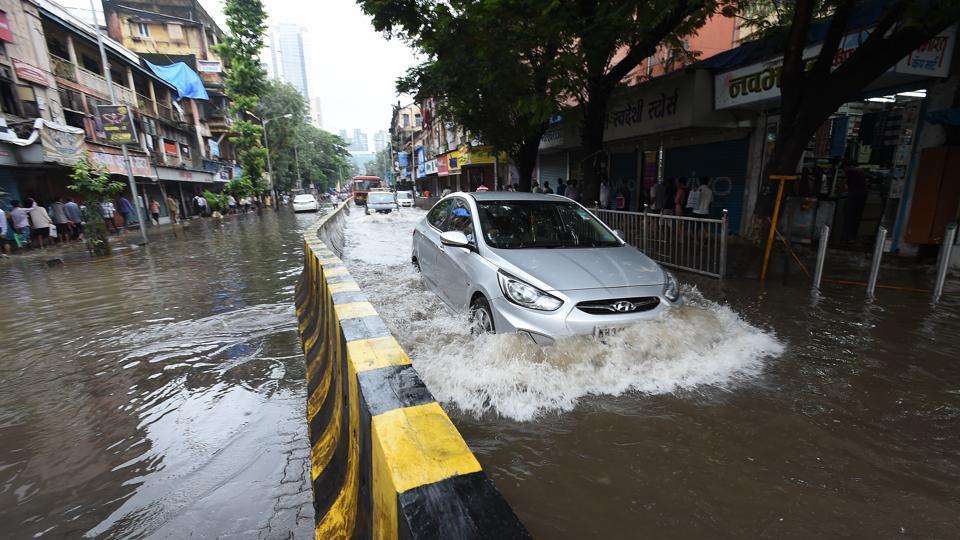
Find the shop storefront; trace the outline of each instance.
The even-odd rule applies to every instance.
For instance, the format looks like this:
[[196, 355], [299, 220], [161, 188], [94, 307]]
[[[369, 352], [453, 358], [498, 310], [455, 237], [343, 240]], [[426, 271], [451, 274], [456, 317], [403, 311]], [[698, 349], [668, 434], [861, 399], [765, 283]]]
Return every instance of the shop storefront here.
[[[151, 187], [150, 193], [155, 190], [160, 193], [169, 195], [179, 203], [181, 216], [191, 216], [196, 214], [191, 201], [195, 195], [201, 195], [204, 190], [213, 190], [215, 184], [221, 185], [214, 174], [206, 171], [160, 166], [156, 166], [157, 180], [156, 185]], [[162, 215], [168, 215], [165, 201], [161, 201]]]
[[[934, 38], [868, 85], [858, 98], [841, 106], [812, 137], [798, 167], [799, 180], [788, 187], [789, 202], [781, 225], [790, 230], [793, 241], [814, 242], [822, 224], [831, 225], [831, 241], [836, 244], [863, 247], [869, 245], [881, 225], [893, 232], [889, 245], [895, 250], [903, 238], [912, 205], [911, 196], [917, 169], [923, 166], [922, 147], [918, 141], [927, 124], [924, 119], [932, 93], [943, 96], [956, 92], [956, 84], [945, 84], [956, 47], [956, 26]], [[715, 76], [715, 108], [719, 111], [732, 111], [752, 117], [755, 128], [748, 161], [753, 165], [752, 185], [743, 212], [748, 215], [770, 202], [773, 185], [763, 179], [761, 172], [774, 145], [778, 128], [781, 58], [776, 57], [721, 72]], [[846, 35], [836, 57], [843, 59], [855, 50], [868, 34], [867, 30]], [[805, 49], [804, 57], [812, 57], [819, 52], [819, 43]], [[933, 235], [920, 235], [932, 243]], [[942, 174], [933, 180], [940, 186]]]

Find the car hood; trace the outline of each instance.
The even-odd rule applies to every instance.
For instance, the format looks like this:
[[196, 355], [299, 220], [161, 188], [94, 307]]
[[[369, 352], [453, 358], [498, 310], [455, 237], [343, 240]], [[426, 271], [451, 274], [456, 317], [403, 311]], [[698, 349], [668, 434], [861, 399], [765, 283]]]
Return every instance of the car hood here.
[[656, 285], [664, 283], [664, 274], [661, 266], [633, 247], [626, 245], [619, 247], [601, 248], [509, 249], [490, 249], [505, 271], [518, 270], [537, 281], [536, 286], [545, 286], [545, 290], [552, 291]]

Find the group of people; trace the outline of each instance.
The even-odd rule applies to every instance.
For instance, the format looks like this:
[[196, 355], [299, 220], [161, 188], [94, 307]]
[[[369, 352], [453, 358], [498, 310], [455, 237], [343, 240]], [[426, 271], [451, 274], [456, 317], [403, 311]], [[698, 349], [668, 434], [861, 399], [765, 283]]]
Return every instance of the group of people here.
[[57, 242], [66, 243], [79, 240], [83, 237], [84, 210], [71, 196], [65, 200], [58, 195], [48, 209], [39, 201], [29, 197], [24, 201], [12, 200], [9, 215], [0, 208], [0, 246], [4, 255], [9, 255], [14, 248], [37, 247], [42, 248]]
[[648, 208], [651, 212], [682, 216], [688, 211], [697, 217], [710, 217], [714, 195], [708, 178], [697, 179], [697, 186], [689, 185], [685, 179], [677, 178], [656, 183], [651, 186], [647, 200]]

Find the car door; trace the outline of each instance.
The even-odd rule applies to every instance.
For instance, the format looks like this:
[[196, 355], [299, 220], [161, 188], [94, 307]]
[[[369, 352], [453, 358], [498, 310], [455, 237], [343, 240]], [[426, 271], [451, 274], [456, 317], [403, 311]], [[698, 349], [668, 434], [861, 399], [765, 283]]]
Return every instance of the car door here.
[[[457, 309], [465, 309], [467, 304], [470, 284], [469, 266], [475, 256], [474, 252], [465, 248], [447, 246], [439, 244], [435, 266], [437, 285], [441, 296], [447, 303]], [[455, 197], [441, 228], [442, 232], [453, 231], [462, 232], [472, 243], [475, 250], [476, 243], [473, 213], [468, 202], [464, 198]]]
[[441, 228], [453, 203], [451, 199], [439, 201], [428, 213], [425, 223], [415, 230], [414, 241], [419, 264], [422, 275], [429, 288], [440, 295], [436, 283], [436, 263], [440, 245], [440, 236]]

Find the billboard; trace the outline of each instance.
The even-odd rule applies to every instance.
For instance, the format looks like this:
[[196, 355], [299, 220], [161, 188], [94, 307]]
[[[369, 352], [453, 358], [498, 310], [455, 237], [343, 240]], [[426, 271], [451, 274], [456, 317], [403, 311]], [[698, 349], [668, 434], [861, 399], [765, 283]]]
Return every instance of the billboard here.
[[107, 141], [116, 144], [136, 144], [138, 140], [131, 112], [128, 106], [124, 105], [97, 105], [97, 113]]

